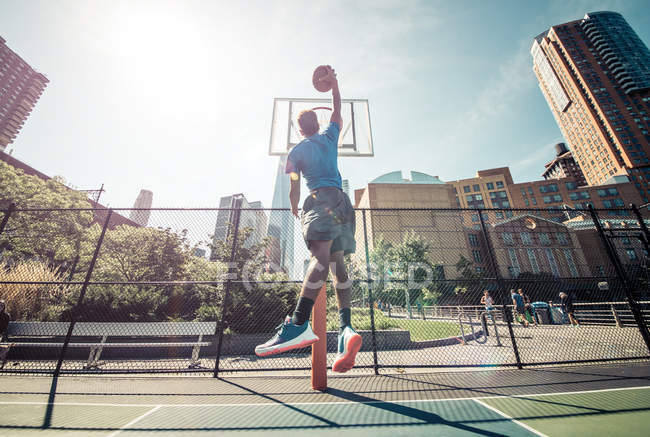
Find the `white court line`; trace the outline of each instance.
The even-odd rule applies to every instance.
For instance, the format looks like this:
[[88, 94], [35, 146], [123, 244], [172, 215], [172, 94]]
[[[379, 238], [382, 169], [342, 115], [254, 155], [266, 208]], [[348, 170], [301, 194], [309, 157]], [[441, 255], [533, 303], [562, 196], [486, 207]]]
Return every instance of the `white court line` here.
[[513, 418], [501, 411], [475, 398], [474, 401], [483, 407], [488, 409], [507, 419], [513, 423], [539, 436], [546, 437], [546, 435], [523, 423]]
[[[59, 406], [93, 406], [116, 407], [190, 407], [242, 407], [253, 406], [257, 407], [266, 406], [292, 406], [327, 405], [369, 404], [400, 403], [404, 404], [422, 402], [420, 403], [435, 402], [460, 401], [484, 399], [516, 398], [537, 397], [543, 397], [547, 396], [581, 394], [631, 390], [650, 389], [650, 386], [639, 386], [635, 387], [629, 387], [593, 390], [548, 393], [534, 394], [502, 395], [436, 399], [383, 400], [376, 400], [364, 402], [350, 401], [306, 402], [284, 402], [278, 401], [274, 402], [254, 403], [233, 403], [229, 404], [223, 403], [175, 404], [159, 404], [134, 403], [128, 404], [80, 402], [55, 402], [54, 405]], [[15, 401], [0, 401], [0, 405], [48, 405], [51, 403], [45, 402]]]
[[149, 410], [143, 414], [124, 425], [117, 430], [108, 435], [107, 437], [113, 437], [117, 435], [122, 431], [130, 427], [145, 417], [151, 414], [161, 408], [161, 404]]

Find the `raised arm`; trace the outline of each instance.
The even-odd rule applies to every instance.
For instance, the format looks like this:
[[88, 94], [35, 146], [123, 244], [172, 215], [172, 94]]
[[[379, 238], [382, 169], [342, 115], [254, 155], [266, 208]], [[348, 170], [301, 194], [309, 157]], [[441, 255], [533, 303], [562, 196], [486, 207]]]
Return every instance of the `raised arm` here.
[[338, 82], [335, 71], [328, 64], [329, 74], [322, 79], [330, 82], [332, 86], [332, 105], [333, 111], [331, 117], [330, 122], [336, 122], [341, 130], [342, 128], [341, 105], [341, 100]]

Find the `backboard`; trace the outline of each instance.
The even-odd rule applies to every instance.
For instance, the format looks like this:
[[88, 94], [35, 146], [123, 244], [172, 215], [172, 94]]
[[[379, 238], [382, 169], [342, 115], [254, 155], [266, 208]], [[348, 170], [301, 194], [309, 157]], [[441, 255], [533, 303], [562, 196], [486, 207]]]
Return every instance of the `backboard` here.
[[[269, 152], [270, 155], [285, 155], [304, 138], [300, 133], [297, 118], [301, 111], [317, 108], [316, 112], [318, 117], [321, 131], [328, 126], [330, 120], [332, 103], [331, 99], [297, 98], [275, 98], [274, 103]], [[341, 113], [343, 122], [339, 139], [339, 156], [374, 156], [368, 101], [363, 99], [342, 99]]]

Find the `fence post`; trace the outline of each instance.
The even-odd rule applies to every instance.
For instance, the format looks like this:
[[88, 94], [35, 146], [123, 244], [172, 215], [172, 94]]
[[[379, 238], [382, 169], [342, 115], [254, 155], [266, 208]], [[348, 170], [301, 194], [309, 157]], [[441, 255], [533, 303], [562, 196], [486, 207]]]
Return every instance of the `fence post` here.
[[99, 238], [81, 289], [79, 297], [77, 302], [71, 313], [71, 320], [54, 373], [54, 379], [58, 378], [62, 365], [76, 322], [79, 310], [83, 302], [88, 285], [105, 236], [106, 231], [108, 227], [113, 210], [109, 209]]
[[[223, 340], [223, 333], [225, 328], [226, 316], [228, 309], [230, 296], [231, 280], [232, 276], [230, 270], [236, 257], [237, 242], [241, 211], [241, 206], [243, 202], [243, 195], [233, 196], [231, 207], [231, 226], [228, 230], [233, 229], [233, 239], [229, 261], [227, 279], [224, 288], [224, 293], [221, 310], [220, 319], [215, 329], [215, 337], [217, 337], [217, 341], [215, 359], [215, 365], [213, 377], [218, 378], [221, 351]], [[226, 243], [230, 234], [230, 233], [226, 237]]]
[[641, 313], [634, 298], [632, 286], [612, 244], [604, 233], [598, 217], [593, 206], [589, 205], [589, 210], [598, 233], [605, 247], [608, 256], [613, 265], [618, 278], [623, 285], [629, 307], [633, 315], [638, 328], [649, 352], [650, 352], [650, 334], [649, 334]]
[[487, 232], [485, 223], [481, 209], [477, 209], [482, 232], [488, 252], [490, 261], [494, 272], [494, 276], [499, 287], [502, 291], [501, 295], [503, 316], [506, 321], [514, 353], [517, 366], [520, 370], [523, 368], [511, 321], [511, 317], [508, 316], [506, 303], [508, 300], [504, 296], [507, 292], [500, 274], [491, 243]]
[[[364, 235], [366, 266], [367, 282], [369, 298], [370, 308], [371, 333], [373, 357], [373, 366], [375, 375], [379, 374], [378, 356], [377, 352], [376, 337], [376, 332], [374, 316], [374, 298], [372, 288], [372, 279], [369, 258], [369, 253], [367, 231], [366, 212], [365, 208], [362, 212]], [[390, 316], [390, 305], [389, 307], [389, 318]]]
[[5, 228], [11, 214], [15, 209], [15, 204], [11, 203], [5, 213], [1, 223], [0, 221], [0, 234], [2, 234]]
[[636, 217], [640, 227], [642, 230], [645, 237], [645, 239], [643, 243], [645, 247], [647, 251], [648, 250], [648, 246], [650, 243], [650, 232], [643, 219], [638, 208], [634, 204], [630, 204], [630, 207], [633, 211]]

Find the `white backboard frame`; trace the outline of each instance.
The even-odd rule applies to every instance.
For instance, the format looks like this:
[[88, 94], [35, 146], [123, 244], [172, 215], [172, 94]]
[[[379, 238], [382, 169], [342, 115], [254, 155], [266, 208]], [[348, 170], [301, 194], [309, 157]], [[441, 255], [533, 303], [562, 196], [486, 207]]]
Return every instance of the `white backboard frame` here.
[[[297, 115], [301, 110], [319, 107], [332, 107], [332, 99], [306, 98], [275, 98], [274, 102], [269, 149], [269, 155], [274, 156], [286, 155], [302, 138], [298, 131]], [[374, 153], [368, 101], [367, 99], [341, 99], [343, 124], [339, 141], [339, 157], [373, 157]]]

